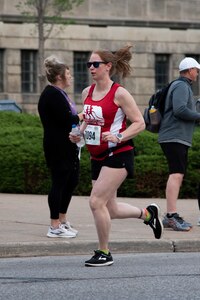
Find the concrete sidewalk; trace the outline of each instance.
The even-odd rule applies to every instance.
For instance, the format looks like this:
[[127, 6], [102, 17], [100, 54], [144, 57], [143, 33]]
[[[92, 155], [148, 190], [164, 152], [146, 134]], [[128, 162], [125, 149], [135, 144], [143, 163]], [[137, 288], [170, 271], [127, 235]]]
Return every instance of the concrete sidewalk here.
[[[88, 203], [88, 197], [80, 197], [74, 196], [71, 202], [70, 207], [68, 212], [69, 220], [79, 232], [77, 238], [47, 238], [46, 234], [49, 226], [49, 210], [46, 195], [0, 194], [0, 218], [1, 222], [0, 241], [0, 257], [34, 256], [55, 255], [80, 254], [93, 254], [93, 250], [97, 248], [97, 237], [93, 219]], [[156, 240], [150, 227], [145, 225], [141, 220], [135, 219], [113, 220], [110, 238], [110, 248], [112, 253], [117, 253], [130, 252], [134, 253], [143, 252], [195, 252], [200, 251], [200, 226], [196, 225], [197, 221], [200, 216], [197, 200], [194, 199], [178, 200], [178, 211], [186, 220], [194, 225], [191, 231], [187, 232], [176, 232], [170, 229], [165, 229], [162, 239]], [[119, 201], [127, 202], [135, 206], [144, 207], [155, 201], [161, 208], [163, 214], [166, 208], [166, 203], [165, 199], [147, 199], [125, 198], [118, 198]]]

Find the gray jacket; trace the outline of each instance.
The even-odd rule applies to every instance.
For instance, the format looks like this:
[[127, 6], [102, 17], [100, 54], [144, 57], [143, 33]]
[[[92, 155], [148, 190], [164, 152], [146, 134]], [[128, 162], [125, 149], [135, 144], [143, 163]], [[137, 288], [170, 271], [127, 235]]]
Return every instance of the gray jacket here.
[[191, 81], [184, 77], [179, 78], [181, 79], [172, 83], [167, 94], [165, 102], [165, 110], [158, 136], [158, 143], [175, 142], [183, 144], [190, 146], [192, 145], [192, 139], [195, 123], [196, 120], [200, 120], [200, 113], [196, 112], [195, 103], [191, 86]]

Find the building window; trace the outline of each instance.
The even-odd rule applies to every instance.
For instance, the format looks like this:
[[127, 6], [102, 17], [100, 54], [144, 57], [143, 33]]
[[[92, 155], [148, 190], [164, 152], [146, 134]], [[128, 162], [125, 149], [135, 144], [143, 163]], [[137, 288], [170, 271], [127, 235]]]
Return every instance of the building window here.
[[0, 50], [0, 92], [3, 92], [4, 90], [4, 52], [1, 48]]
[[21, 53], [21, 83], [22, 93], [33, 93], [37, 92], [37, 51], [31, 50], [22, 50]]
[[87, 87], [89, 84], [89, 76], [88, 69], [86, 64], [89, 58], [89, 52], [74, 52], [74, 94], [81, 94], [83, 89]]
[[[192, 83], [192, 89], [194, 96], [198, 97], [200, 92], [200, 79], [198, 75], [197, 80], [197, 81]], [[200, 55], [188, 54], [184, 55], [187, 57], [191, 57], [194, 58], [198, 63], [200, 60]]]
[[169, 82], [169, 55], [163, 54], [156, 54], [155, 57], [155, 86], [156, 90], [158, 90], [164, 86]]

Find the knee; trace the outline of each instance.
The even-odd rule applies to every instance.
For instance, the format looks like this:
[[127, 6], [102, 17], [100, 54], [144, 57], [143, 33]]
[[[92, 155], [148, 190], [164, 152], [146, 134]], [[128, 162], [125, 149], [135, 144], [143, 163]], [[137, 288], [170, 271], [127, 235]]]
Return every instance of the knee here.
[[100, 208], [100, 201], [97, 200], [99, 200], [98, 197], [94, 196], [91, 196], [89, 200], [90, 209], [93, 211], [94, 211]]
[[107, 203], [108, 201], [106, 196], [101, 194], [102, 193], [92, 193], [90, 197], [89, 202], [90, 208], [93, 212], [97, 210], [102, 210], [106, 208], [107, 210]]
[[176, 181], [181, 183], [183, 179], [184, 175], [185, 174], [177, 173], [173, 173], [175, 174], [171, 174], [170, 176], [172, 180]]

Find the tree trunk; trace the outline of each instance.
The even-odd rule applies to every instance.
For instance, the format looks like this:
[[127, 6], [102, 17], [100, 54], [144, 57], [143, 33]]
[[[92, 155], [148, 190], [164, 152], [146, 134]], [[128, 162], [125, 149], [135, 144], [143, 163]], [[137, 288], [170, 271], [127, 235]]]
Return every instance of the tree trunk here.
[[44, 45], [45, 41], [44, 30], [44, 24], [45, 10], [46, 2], [48, 1], [39, 0], [38, 3], [38, 9], [37, 7], [38, 13], [38, 37], [39, 35], [38, 42], [38, 68], [39, 86], [40, 91], [41, 93], [46, 84], [46, 78], [44, 73], [44, 69], [43, 65], [44, 61]]

